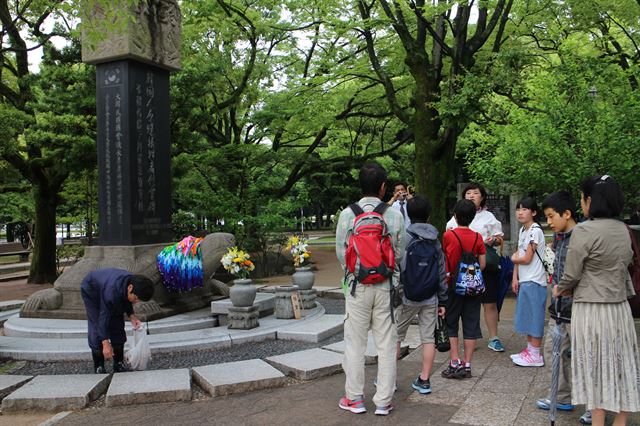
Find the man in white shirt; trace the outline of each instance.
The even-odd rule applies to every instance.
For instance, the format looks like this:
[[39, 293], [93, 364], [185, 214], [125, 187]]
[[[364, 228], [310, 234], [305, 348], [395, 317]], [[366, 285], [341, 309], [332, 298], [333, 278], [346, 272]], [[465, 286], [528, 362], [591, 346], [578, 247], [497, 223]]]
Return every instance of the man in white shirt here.
[[396, 209], [400, 211], [404, 219], [404, 226], [406, 231], [410, 224], [411, 224], [406, 210], [406, 202], [413, 197], [407, 190], [406, 186], [402, 181], [397, 181], [394, 185], [393, 194], [392, 198], [387, 202], [391, 207]]

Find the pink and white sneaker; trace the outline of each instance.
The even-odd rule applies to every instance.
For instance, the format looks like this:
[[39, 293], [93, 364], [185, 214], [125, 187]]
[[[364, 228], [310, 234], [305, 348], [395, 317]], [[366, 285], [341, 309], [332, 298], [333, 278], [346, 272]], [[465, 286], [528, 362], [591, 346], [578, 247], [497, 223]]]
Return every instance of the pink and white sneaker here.
[[527, 351], [527, 353], [516, 357], [512, 359], [513, 363], [519, 366], [526, 367], [540, 367], [544, 366], [544, 360], [542, 355], [535, 355]]
[[511, 354], [510, 357], [513, 360], [520, 358], [529, 354], [528, 348], [526, 346], [520, 353], [516, 354]]
[[339, 400], [339, 408], [349, 411], [356, 414], [362, 413], [366, 412], [366, 408], [363, 401], [362, 397], [352, 400], [345, 396]]

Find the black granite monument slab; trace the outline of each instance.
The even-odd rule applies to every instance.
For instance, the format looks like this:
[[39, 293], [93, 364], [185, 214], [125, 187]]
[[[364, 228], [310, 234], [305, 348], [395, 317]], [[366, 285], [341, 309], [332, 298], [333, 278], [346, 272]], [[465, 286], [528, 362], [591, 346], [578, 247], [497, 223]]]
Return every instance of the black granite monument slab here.
[[99, 245], [130, 245], [149, 244], [169, 241], [171, 237], [171, 208], [169, 71], [133, 60], [132, 59], [97, 64], [98, 165], [99, 181]]

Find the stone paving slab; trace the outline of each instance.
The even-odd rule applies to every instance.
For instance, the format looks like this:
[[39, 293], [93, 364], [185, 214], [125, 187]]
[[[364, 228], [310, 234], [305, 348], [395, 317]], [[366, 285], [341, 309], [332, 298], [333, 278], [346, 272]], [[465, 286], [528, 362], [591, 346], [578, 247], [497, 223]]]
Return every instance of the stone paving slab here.
[[184, 401], [190, 401], [192, 396], [191, 385], [191, 377], [189, 369], [173, 369], [168, 370], [138, 371], [114, 374], [106, 396], [106, 406], [116, 406], [149, 403]]
[[516, 419], [522, 407], [524, 399], [524, 395], [520, 394], [511, 394], [488, 392], [475, 392], [470, 397], [465, 400], [461, 407], [452, 417], [450, 421], [453, 423], [461, 423], [470, 425], [493, 426], [511, 426], [516, 424]]
[[[368, 334], [367, 346], [365, 352], [365, 364], [369, 365], [377, 363], [377, 352], [371, 331]], [[345, 344], [344, 340], [322, 347], [322, 349], [333, 351], [344, 355], [345, 348]], [[409, 352], [410, 346], [403, 342], [401, 345], [401, 356], [405, 355]]]
[[195, 382], [212, 396], [228, 395], [267, 388], [273, 388], [283, 386], [287, 383], [288, 379], [285, 375], [267, 363], [259, 359], [250, 360], [195, 367], [192, 370], [192, 375]]
[[[375, 346], [371, 334], [369, 334], [365, 354], [365, 364], [377, 364], [377, 354]], [[340, 354], [344, 354], [345, 348], [345, 344], [344, 340], [322, 347], [322, 349], [329, 350]]]
[[[467, 397], [480, 379], [476, 377], [461, 380], [457, 379], [446, 379], [442, 377], [440, 371], [446, 367], [446, 364], [432, 372], [430, 380], [432, 388], [432, 393], [428, 395], [429, 402], [434, 404], [453, 405], [461, 405], [466, 401]], [[425, 397], [417, 392], [413, 392], [407, 399], [412, 402], [423, 402]]]
[[38, 376], [3, 399], [2, 412], [12, 412], [28, 410], [57, 411], [71, 410], [84, 408], [106, 390], [110, 380], [110, 375], [84, 374], [76, 375], [46, 375]]
[[318, 348], [310, 349], [266, 358], [266, 361], [285, 374], [289, 375], [301, 380], [310, 380], [324, 376], [331, 375], [342, 371], [342, 355], [334, 352]]
[[500, 366], [491, 366], [486, 369], [485, 373], [478, 383], [475, 391], [514, 394], [526, 394], [534, 379], [535, 375], [535, 368], [522, 367], [516, 368], [504, 368]]
[[28, 381], [33, 378], [33, 376], [27, 375], [0, 375], [0, 400]]
[[312, 322], [304, 322], [282, 330], [278, 330], [277, 338], [283, 340], [293, 340], [311, 342], [316, 343], [326, 339], [342, 331], [344, 322], [344, 315], [325, 315], [320, 318]]

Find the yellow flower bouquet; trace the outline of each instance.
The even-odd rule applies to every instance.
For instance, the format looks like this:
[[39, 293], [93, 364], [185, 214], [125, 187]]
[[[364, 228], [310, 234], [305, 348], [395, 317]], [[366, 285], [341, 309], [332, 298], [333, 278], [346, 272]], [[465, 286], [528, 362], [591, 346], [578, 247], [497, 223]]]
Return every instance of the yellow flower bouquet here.
[[294, 235], [288, 239], [288, 241], [286, 249], [289, 251], [293, 258], [295, 267], [301, 267], [307, 265], [310, 259], [311, 255], [306, 238], [302, 236]]
[[250, 259], [250, 255], [244, 251], [239, 249], [236, 247], [231, 247], [223, 257], [222, 256], [221, 262], [223, 266], [228, 272], [241, 278], [248, 278], [251, 271], [255, 270], [255, 265]]

